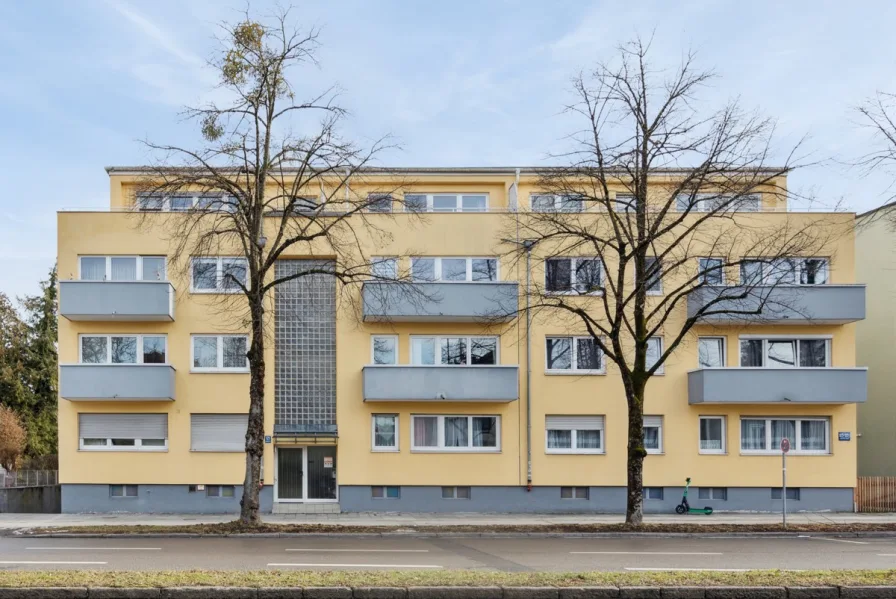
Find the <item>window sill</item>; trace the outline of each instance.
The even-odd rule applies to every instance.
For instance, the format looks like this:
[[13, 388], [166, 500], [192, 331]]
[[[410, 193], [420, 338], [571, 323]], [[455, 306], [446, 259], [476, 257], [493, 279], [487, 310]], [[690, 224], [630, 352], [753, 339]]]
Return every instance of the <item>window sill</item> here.
[[213, 449], [209, 450], [197, 450], [191, 448], [189, 453], [238, 453], [245, 454], [245, 448], [230, 450], [217, 450]]
[[400, 449], [398, 448], [374, 448], [370, 451], [373, 453], [400, 453]]
[[600, 371], [588, 370], [545, 370], [544, 373], [547, 376], [604, 376], [607, 374], [605, 370]]
[[665, 452], [663, 451], [657, 451], [649, 450], [645, 450], [648, 456], [649, 455], [665, 455]]
[[230, 291], [222, 290], [206, 290], [190, 289], [190, 294], [205, 295], [232, 295], [244, 293], [239, 289]]
[[435, 448], [431, 449], [421, 448], [413, 448], [410, 453], [433, 454], [491, 454], [493, 455], [502, 453], [500, 449], [486, 450], [460, 449], [451, 449]]
[[147, 448], [129, 448], [123, 447], [121, 448], [99, 448], [95, 449], [85, 448], [79, 448], [78, 452], [93, 453], [117, 453], [121, 452], [128, 453], [167, 453], [169, 448], [155, 448], [151, 449]]
[[192, 374], [249, 374], [251, 370], [247, 369], [191, 369], [189, 372]]
[[[780, 457], [783, 453], [779, 450], [774, 450], [770, 451], [741, 451], [740, 456], [766, 456], [764, 457], [773, 456]], [[808, 452], [791, 450], [787, 455], [790, 456], [798, 456], [819, 457], [832, 456], [834, 452]]]
[[604, 292], [600, 291], [589, 292], [567, 291], [546, 291], [542, 294], [546, 297], [556, 296], [561, 297], [602, 297]]
[[729, 455], [727, 451], [698, 451], [698, 455], [710, 455], [725, 456]]
[[545, 453], [547, 455], [606, 455], [606, 451], [584, 451], [580, 450], [576, 451], [570, 451], [546, 450]]

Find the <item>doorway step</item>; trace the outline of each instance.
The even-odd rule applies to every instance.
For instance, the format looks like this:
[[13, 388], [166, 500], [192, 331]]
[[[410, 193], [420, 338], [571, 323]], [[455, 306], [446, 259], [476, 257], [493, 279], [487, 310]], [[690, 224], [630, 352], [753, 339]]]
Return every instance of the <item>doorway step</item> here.
[[341, 512], [339, 504], [334, 502], [320, 503], [275, 502], [273, 505], [273, 514], [337, 514]]

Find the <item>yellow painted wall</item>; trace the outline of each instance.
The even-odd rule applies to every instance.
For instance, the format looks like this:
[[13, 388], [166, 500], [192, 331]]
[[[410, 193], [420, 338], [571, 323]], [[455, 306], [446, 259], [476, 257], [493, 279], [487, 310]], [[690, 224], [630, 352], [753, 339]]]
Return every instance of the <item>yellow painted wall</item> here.
[[[448, 323], [361, 323], [358, 317], [358, 287], [340, 288], [337, 327], [337, 419], [339, 431], [338, 481], [340, 485], [397, 484], [430, 485], [522, 485], [526, 483], [525, 361], [524, 330], [513, 322], [499, 327], [501, 364], [520, 364], [520, 401], [505, 403], [362, 402], [362, 367], [370, 362], [370, 337], [374, 334], [399, 334], [399, 363], [409, 363], [409, 334], [484, 334], [483, 325]], [[238, 319], [223, 317], [218, 296], [190, 295], [182, 272], [176, 267], [168, 272], [178, 292], [174, 323], [108, 323], [60, 321], [60, 363], [77, 363], [78, 333], [134, 333], [165, 332], [168, 336], [169, 361], [176, 367], [177, 400], [169, 403], [97, 403], [60, 401], [60, 467], [62, 483], [234, 484], [243, 481], [243, 454], [190, 453], [189, 413], [245, 413], [248, 408], [248, 374], [190, 374], [190, 333], [247, 332]], [[739, 455], [739, 415], [832, 417], [831, 456], [794, 456], [788, 473], [794, 486], [853, 487], [856, 473], [856, 443], [838, 443], [836, 431], [857, 431], [855, 406], [688, 406], [686, 372], [697, 367], [695, 342], [690, 338], [666, 366], [665, 374], [649, 382], [645, 413], [664, 416], [664, 455], [647, 456], [645, 480], [648, 485], [680, 485], [687, 475], [703, 486], [775, 486], [779, 481], [778, 457]], [[549, 334], [577, 332], [536, 317], [532, 332], [532, 450], [534, 485], [625, 485], [625, 402], [620, 380], [610, 364], [604, 376], [553, 376], [544, 374], [544, 337]], [[513, 175], [421, 175], [403, 183], [405, 188], [425, 192], [489, 192], [490, 214], [368, 215], [379, 229], [375, 234], [362, 233], [360, 242], [368, 255], [496, 256], [507, 251], [499, 239], [516, 234], [514, 216], [507, 212]], [[59, 213], [59, 279], [76, 278], [78, 255], [167, 254], [170, 247], [160, 228], [138, 227], [139, 220], [129, 213]], [[78, 452], [77, 412], [163, 411], [169, 413], [169, 449], [168, 453]], [[410, 452], [410, 414], [500, 414], [502, 437], [500, 454], [418, 454]], [[545, 455], [544, 421], [547, 414], [606, 415], [606, 455]], [[831, 334], [834, 367], [855, 365], [855, 326], [799, 326], [698, 328], [694, 335], [728, 335], [728, 365], [736, 367], [738, 334]], [[855, 281], [852, 215], [764, 213], [741, 217], [758, 222], [820, 222], [845, 231], [832, 245], [831, 283], [847, 283]], [[698, 415], [727, 415], [728, 456], [698, 455]], [[371, 414], [395, 413], [400, 415], [400, 453], [383, 453], [371, 451]], [[267, 345], [266, 435], [273, 432], [274, 347], [272, 336]], [[111, 207], [123, 207], [131, 202], [130, 176], [111, 175]], [[504, 257], [500, 266], [500, 279], [525, 281], [521, 266]], [[535, 188], [531, 177], [523, 178], [517, 197], [524, 208]], [[273, 482], [273, 445], [265, 446], [265, 482]], [[301, 248], [283, 258], [308, 258], [312, 249]], [[532, 278], [544, 277], [540, 261], [534, 261]], [[388, 187], [390, 181], [367, 181], [371, 189]], [[315, 257], [327, 257], [327, 248], [315, 247]], [[778, 201], [769, 195], [762, 200], [768, 209]], [[158, 222], [178, 215], [147, 215]]]

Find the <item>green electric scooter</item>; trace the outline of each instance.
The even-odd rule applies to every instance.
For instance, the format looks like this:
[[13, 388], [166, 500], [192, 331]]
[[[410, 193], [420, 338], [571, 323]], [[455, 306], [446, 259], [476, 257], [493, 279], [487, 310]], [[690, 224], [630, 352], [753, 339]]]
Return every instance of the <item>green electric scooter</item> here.
[[675, 507], [676, 514], [702, 514], [709, 515], [713, 513], [713, 508], [709, 506], [702, 508], [694, 508], [690, 507], [687, 499], [688, 491], [691, 479], [687, 477], [682, 503]]

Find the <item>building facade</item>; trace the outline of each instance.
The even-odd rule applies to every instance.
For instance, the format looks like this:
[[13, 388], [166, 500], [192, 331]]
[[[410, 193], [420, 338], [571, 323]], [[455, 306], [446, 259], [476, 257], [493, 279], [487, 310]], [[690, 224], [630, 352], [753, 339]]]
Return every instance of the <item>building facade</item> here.
[[857, 324], [857, 363], [868, 368], [868, 401], [860, 406], [858, 413], [858, 475], [863, 476], [896, 476], [896, 460], [893, 456], [895, 444], [893, 432], [896, 421], [896, 404], [895, 400], [896, 378], [890, 359], [896, 339], [896, 237], [893, 232], [894, 206], [888, 205], [857, 217], [856, 234], [856, 279], [867, 284], [867, 318]]
[[[541, 208], [536, 175], [526, 169], [404, 169], [404, 201], [419, 207], [422, 219], [384, 205], [376, 229], [357, 240], [382, 278], [347, 287], [323, 273], [296, 278], [275, 291], [269, 310], [262, 504], [264, 512], [393, 511], [416, 512], [623, 512], [625, 508], [627, 406], [620, 378], [613, 364], [590, 352], [584, 330], [573, 330], [548, 316], [534, 317], [529, 331], [524, 318], [483, 319], [483, 314], [512, 313], [526, 294], [525, 261], [508, 258], [502, 244], [518, 214]], [[249, 379], [245, 356], [248, 328], [235, 314], [240, 302], [223, 277], [246, 268], [232, 253], [175, 266], [163, 223], [202, 199], [185, 194], [141, 205], [136, 191], [139, 169], [110, 168], [110, 211], [60, 212], [58, 220], [60, 400], [59, 443], [63, 511], [238, 512], [245, 464], [244, 447]], [[762, 194], [754, 211], [741, 217], [765, 222], [822, 219], [841, 229], [824, 256], [794, 257], [796, 277], [774, 291], [793, 312], [752, 324], [721, 318], [700, 323], [648, 386], [646, 408], [645, 512], [673, 512], [687, 477], [693, 480], [691, 504], [723, 510], [775, 511], [781, 506], [780, 434], [794, 440], [788, 467], [788, 505], [795, 510], [852, 510], [856, 471], [856, 404], [865, 400], [866, 370], [856, 367], [855, 322], [864, 318], [864, 287], [855, 283], [853, 214], [796, 214], [775, 196]], [[329, 259], [326, 251], [281, 257], [277, 275], [325, 269]], [[411, 273], [417, 299], [397, 293], [386, 279], [391, 272]], [[545, 281], [545, 260], [533, 254], [529, 280]], [[365, 176], [366, 184], [389, 188], [391, 174], [382, 170]], [[683, 319], [701, 297], [694, 296], [675, 318]], [[579, 255], [558, 266], [575, 272]]]

